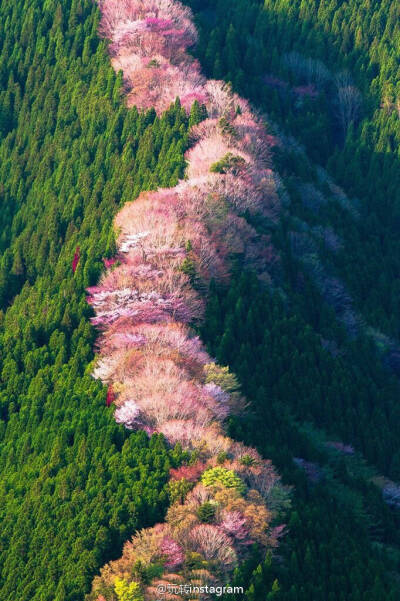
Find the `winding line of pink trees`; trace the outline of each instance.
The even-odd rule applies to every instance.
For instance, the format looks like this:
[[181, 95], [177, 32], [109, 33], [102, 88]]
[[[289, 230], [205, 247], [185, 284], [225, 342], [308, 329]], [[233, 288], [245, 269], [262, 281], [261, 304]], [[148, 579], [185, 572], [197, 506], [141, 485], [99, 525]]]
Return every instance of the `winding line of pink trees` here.
[[[203, 318], [205, 289], [212, 278], [224, 282], [228, 280], [232, 255], [242, 255], [244, 265], [251, 266], [266, 281], [272, 264], [279, 260], [268, 237], [259, 235], [242, 215], [256, 213], [275, 221], [279, 214], [278, 180], [270, 168], [270, 146], [278, 142], [267, 133], [260, 119], [252, 113], [247, 103], [221, 82], [204, 80], [196, 62], [185, 50], [197, 40], [189, 9], [172, 0], [100, 0], [102, 34], [108, 38], [114, 67], [123, 70], [129, 103], [162, 111], [178, 96], [188, 110], [195, 99], [207, 106], [208, 118], [192, 130], [192, 147], [187, 154], [187, 179], [173, 188], [144, 193], [134, 202], [126, 204], [116, 218], [118, 253], [114, 260], [105, 261], [106, 271], [98, 286], [88, 289], [88, 301], [96, 312], [91, 322], [100, 330], [97, 364], [93, 375], [108, 386], [107, 404], [115, 404], [115, 419], [129, 428], [161, 433], [170, 445], [180, 444], [188, 453], [187, 465], [171, 470], [169, 490], [172, 501], [165, 523], [139, 532], [126, 544], [121, 559], [106, 565], [94, 582], [90, 599], [101, 601], [158, 599], [157, 585], [190, 583], [194, 586], [221, 584], [254, 543], [273, 548], [283, 528], [272, 526], [287, 496], [270, 462], [262, 459], [256, 451], [226, 437], [224, 424], [229, 415], [240, 413], [246, 407], [235, 378], [228, 369], [215, 364], [189, 326]], [[172, 594], [164, 598], [184, 598]]]

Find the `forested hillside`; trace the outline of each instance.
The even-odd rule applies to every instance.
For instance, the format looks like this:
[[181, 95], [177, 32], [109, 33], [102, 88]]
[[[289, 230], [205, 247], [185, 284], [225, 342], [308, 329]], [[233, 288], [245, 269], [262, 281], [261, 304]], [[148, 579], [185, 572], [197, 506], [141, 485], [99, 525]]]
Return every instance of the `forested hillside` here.
[[[95, 581], [93, 600], [136, 601], [142, 598], [132, 579], [147, 587], [152, 578], [183, 564], [181, 545], [152, 526], [158, 522], [197, 524], [192, 542], [199, 548], [211, 539], [226, 554], [212, 558], [233, 567], [236, 551], [241, 561], [229, 582], [246, 588], [246, 601], [396, 601], [400, 596], [400, 521], [399, 378], [400, 369], [399, 274], [400, 172], [399, 7], [396, 2], [319, 0], [190, 0], [200, 37], [192, 50], [207, 75], [230, 82], [233, 89], [208, 84], [192, 61], [167, 68], [159, 56], [149, 62], [129, 62], [117, 49], [141, 37], [124, 30], [110, 48], [97, 5], [91, 0], [19, 0], [0, 4], [0, 377], [0, 601], [83, 601], [102, 565], [117, 566], [130, 582], [107, 580], [108, 566]], [[133, 239], [116, 240], [112, 223], [116, 214], [143, 191], [178, 186], [174, 192], [149, 193], [120, 213], [119, 227], [163, 218], [170, 223], [173, 211], [158, 211], [166, 199], [186, 225], [170, 238], [184, 244], [178, 289], [186, 301], [206, 301], [205, 319], [194, 324], [208, 351], [184, 329], [194, 314], [182, 315], [176, 305], [171, 310], [177, 322], [168, 329], [141, 326], [143, 331], [96, 330], [120, 305], [99, 297], [127, 278], [121, 248]], [[125, 379], [150, 351], [155, 363], [168, 353], [179, 368], [194, 374], [198, 399], [190, 387], [192, 415], [207, 421], [217, 399], [225, 401], [221, 422], [228, 418], [228, 431], [217, 434], [234, 444], [207, 465], [180, 446], [183, 427], [164, 430], [146, 407], [146, 423], [137, 419], [136, 409], [115, 414], [130, 430], [116, 423], [111, 406], [144, 382], [134, 381], [123, 389], [108, 383]], [[277, 552], [265, 554], [283, 532], [269, 529], [271, 499], [248, 496], [249, 482], [258, 478], [269, 457], [293, 491], [286, 532]], [[252, 211], [257, 194], [246, 177], [239, 187], [246, 163], [254, 160], [248, 145], [252, 119], [268, 150], [254, 164], [267, 159], [269, 211]], [[145, 23], [151, 45], [163, 35], [172, 56], [196, 41], [196, 29], [175, 27], [176, 12], [163, 21]], [[128, 539], [141, 528], [148, 529], [162, 558], [147, 571], [131, 558]], [[205, 173], [217, 187], [207, 199], [207, 227], [203, 231], [188, 208], [184, 175], [189, 162], [188, 176], [197, 180], [196, 199], [205, 199]], [[137, 347], [104, 377], [94, 356], [100, 349], [107, 360], [129, 344]], [[195, 553], [184, 559], [184, 578], [208, 567]], [[221, 180], [236, 204], [234, 217], [215, 199], [221, 192]], [[252, 544], [258, 534], [261, 546], [249, 548], [243, 515], [253, 515]], [[246, 413], [232, 411], [228, 395], [237, 400], [243, 393], [249, 402]], [[235, 93], [243, 95], [268, 115], [266, 124]], [[212, 358], [231, 370], [215, 366], [208, 381], [202, 371]], [[184, 497], [201, 477], [201, 494]], [[148, 249], [140, 245], [140, 281]], [[219, 114], [228, 96], [236, 111]], [[208, 411], [200, 416], [199, 388]], [[163, 7], [170, 11], [178, 4], [164, 0]], [[223, 517], [215, 509], [215, 500], [225, 508]], [[271, 467], [268, 483], [279, 481]], [[210, 114], [209, 98], [214, 98], [215, 116]], [[220, 486], [231, 489], [222, 500]], [[242, 242], [252, 242], [247, 256]]]
[[89, 322], [90, 311], [85, 298], [85, 287], [95, 282], [102, 268], [102, 258], [113, 253], [114, 243], [111, 221], [117, 207], [143, 190], [177, 183], [183, 171], [188, 119], [178, 105], [158, 119], [153, 110], [139, 116], [135, 110], [127, 111], [120, 99], [121, 78], [114, 76], [104, 44], [97, 35], [99, 13], [92, 1], [26, 2], [1, 3], [0, 16], [1, 38], [2, 125], [1, 152], [1, 298], [1, 479], [1, 580], [0, 600], [81, 600], [97, 568], [120, 553], [124, 541], [135, 529], [160, 519], [168, 499], [164, 487], [170, 467], [178, 467], [179, 453], [169, 451], [157, 437], [149, 441], [145, 433], [127, 434], [105, 407], [106, 391], [88, 375], [95, 336]]

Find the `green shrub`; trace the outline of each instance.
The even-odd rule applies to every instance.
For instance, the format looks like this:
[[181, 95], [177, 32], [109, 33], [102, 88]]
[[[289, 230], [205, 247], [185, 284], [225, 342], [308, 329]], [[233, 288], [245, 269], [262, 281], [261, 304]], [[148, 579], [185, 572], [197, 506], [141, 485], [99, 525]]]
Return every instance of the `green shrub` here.
[[216, 510], [215, 504], [214, 504], [210, 502], [206, 502], [201, 505], [200, 506], [197, 511], [197, 516], [201, 522], [206, 523], [210, 523], [214, 521]]
[[225, 174], [229, 172], [237, 173], [245, 166], [246, 162], [244, 158], [240, 156], [234, 154], [229, 152], [218, 161], [212, 164], [210, 168], [210, 172], [213, 173]]
[[227, 488], [233, 488], [242, 494], [244, 493], [246, 488], [245, 485], [241, 479], [234, 471], [219, 466], [205, 471], [202, 476], [201, 481], [206, 486], [213, 486], [217, 484], [221, 484]]

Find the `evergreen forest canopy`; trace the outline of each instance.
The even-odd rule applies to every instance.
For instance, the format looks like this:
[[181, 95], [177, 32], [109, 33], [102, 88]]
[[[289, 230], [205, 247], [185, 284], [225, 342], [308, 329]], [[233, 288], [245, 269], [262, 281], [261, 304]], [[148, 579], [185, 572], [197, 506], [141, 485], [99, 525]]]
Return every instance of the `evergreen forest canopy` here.
[[[102, 259], [113, 253], [114, 243], [111, 221], [118, 207], [141, 190], [176, 184], [183, 172], [189, 120], [178, 104], [157, 119], [154, 110], [140, 115], [135, 110], [127, 111], [121, 100], [121, 78], [114, 76], [104, 44], [97, 36], [99, 13], [91, 0], [66, 2], [28, 2], [2, 3], [0, 10], [2, 106], [1, 170], [1, 296], [3, 311], [1, 315], [1, 580], [0, 600], [82, 600], [95, 572], [106, 561], [119, 554], [123, 542], [137, 528], [160, 520], [167, 502], [166, 484], [169, 468], [179, 465], [180, 452], [168, 451], [160, 438], [149, 440], [144, 433], [128, 434], [105, 409], [106, 391], [90, 377], [88, 367], [93, 357], [94, 332], [88, 321], [91, 312], [85, 300], [85, 288], [96, 282], [102, 267]], [[78, 246], [80, 259], [73, 274], [72, 262]]]
[[[303, 200], [321, 186], [315, 165], [292, 143], [274, 159], [292, 201], [274, 237], [283, 259], [279, 285], [285, 296], [264, 291], [250, 274], [238, 274], [228, 291], [211, 288], [207, 317], [201, 332], [212, 354], [237, 373], [253, 409], [245, 419], [231, 420], [231, 433], [271, 457], [295, 492], [280, 564], [254, 556], [236, 575], [237, 583], [247, 582], [246, 599], [376, 601], [399, 598], [395, 574], [399, 569], [398, 509], [384, 502], [380, 489], [371, 482], [378, 472], [399, 480], [400, 458], [396, 439], [398, 380], [387, 367], [397, 368], [391, 343], [399, 338], [397, 274], [400, 260], [396, 228], [399, 222], [399, 137], [398, 98], [399, 8], [395, 2], [295, 2], [211, 2], [199, 18], [201, 38], [198, 53], [208, 73], [232, 81], [234, 88], [268, 111], [281, 128], [297, 137], [311, 159], [322, 163], [350, 197], [356, 197], [358, 215], [334, 203], [322, 205], [318, 213]], [[121, 98], [121, 76], [114, 76], [104, 42], [98, 38], [99, 13], [91, 0], [17, 1], [0, 5], [1, 49], [0, 79], [1, 225], [1, 391], [0, 395], [1, 543], [0, 600], [81, 601], [102, 564], [121, 555], [122, 545], [135, 530], [162, 520], [168, 501], [166, 485], [169, 469], [179, 467], [183, 454], [168, 449], [161, 438], [126, 432], [105, 408], [106, 391], [90, 377], [95, 335], [89, 323], [91, 311], [85, 301], [85, 288], [96, 283], [103, 266], [102, 259], [111, 257], [116, 249], [110, 222], [120, 206], [144, 190], [176, 185], [184, 170], [190, 120], [178, 103], [158, 118], [152, 109], [142, 114], [126, 109]], [[356, 308], [368, 325], [380, 331], [379, 336], [352, 336], [323, 292], [299, 245], [289, 244], [288, 235], [311, 228], [332, 227], [342, 244], [330, 253], [317, 236], [319, 262], [344, 281]], [[303, 57], [322, 61], [335, 75], [347, 68], [363, 98], [357, 121], [339, 135], [330, 77], [320, 88], [299, 66]], [[328, 446], [329, 439], [350, 444], [367, 459]], [[283, 54], [298, 53], [283, 63]], [[309, 87], [299, 95], [291, 89]]]

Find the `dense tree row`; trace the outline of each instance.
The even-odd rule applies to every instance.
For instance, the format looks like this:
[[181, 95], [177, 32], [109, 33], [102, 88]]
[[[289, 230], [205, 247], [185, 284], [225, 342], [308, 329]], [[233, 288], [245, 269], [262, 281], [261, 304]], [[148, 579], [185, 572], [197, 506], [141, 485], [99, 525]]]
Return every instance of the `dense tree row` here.
[[[254, 547], [266, 550], [275, 547], [283, 528], [281, 521], [287, 495], [269, 460], [264, 459], [254, 450], [225, 436], [228, 417], [243, 412], [245, 406], [234, 376], [226, 369], [215, 364], [189, 326], [203, 320], [205, 292], [211, 279], [228, 282], [233, 257], [242, 256], [241, 264], [253, 266], [261, 279], [270, 281], [269, 270], [277, 258], [266, 236], [258, 233], [245, 218], [246, 214], [277, 221], [280, 208], [275, 175], [270, 168], [270, 149], [275, 140], [243, 99], [232, 93], [223, 82], [205, 81], [185, 49], [195, 36], [189, 10], [176, 2], [126, 0], [123, 6], [111, 0], [101, 2], [101, 29], [109, 35], [114, 67], [123, 64], [129, 99], [144, 109], [151, 97], [158, 109], [168, 103], [171, 93], [165, 79], [177, 64], [180, 73], [173, 78], [176, 89], [187, 89], [196, 75], [198, 94], [205, 100], [202, 111], [197, 100], [191, 111], [192, 123], [195, 113], [204, 118], [190, 131], [192, 145], [185, 156], [188, 162], [185, 180], [172, 188], [143, 193], [134, 201], [126, 204], [116, 215], [117, 253], [97, 286], [90, 287], [88, 301], [96, 313], [90, 322], [100, 329], [98, 361], [93, 375], [109, 386], [108, 400], [116, 405], [115, 419], [130, 429], [162, 434], [170, 447], [178, 444], [188, 455], [188, 463], [171, 471], [170, 491], [171, 503], [164, 522], [136, 533], [126, 544], [121, 558], [102, 567], [88, 599], [99, 601], [159, 599], [159, 587], [200, 586], [224, 586], [235, 567], [240, 565]], [[150, 68], [158, 86], [144, 74], [156, 59], [164, 68], [160, 74]], [[187, 595], [177, 592], [174, 597], [183, 599]]]

